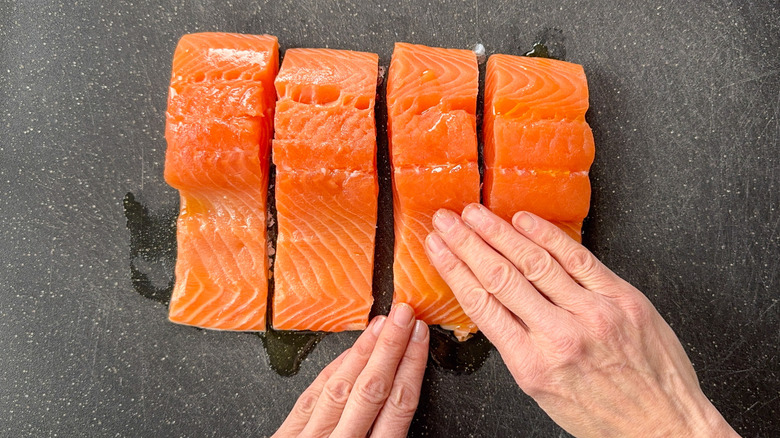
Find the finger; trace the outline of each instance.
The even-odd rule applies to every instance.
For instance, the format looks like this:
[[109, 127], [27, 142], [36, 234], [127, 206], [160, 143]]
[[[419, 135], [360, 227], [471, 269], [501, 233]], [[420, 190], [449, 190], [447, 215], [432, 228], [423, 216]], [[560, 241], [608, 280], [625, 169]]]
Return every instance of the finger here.
[[522, 235], [508, 223], [480, 204], [470, 204], [463, 211], [462, 218], [484, 241], [497, 250], [522, 272], [525, 278], [533, 283], [533, 287], [545, 295], [554, 303], [568, 310], [575, 308], [581, 308], [584, 301], [592, 301], [592, 295], [586, 293], [556, 261], [549, 253]]
[[341, 364], [349, 350], [346, 350], [324, 368], [310, 385], [300, 396], [286, 419], [274, 435], [274, 437], [283, 437], [296, 436], [302, 431], [309, 420], [322, 390], [328, 380], [335, 372]]
[[315, 406], [308, 422], [300, 434], [304, 436], [328, 436], [338, 423], [356, 380], [368, 362], [376, 343], [380, 332], [385, 324], [386, 317], [379, 315], [361, 335], [343, 359], [338, 369], [333, 373], [325, 384], [316, 402]]
[[422, 321], [417, 320], [412, 336], [397, 370], [390, 394], [374, 423], [372, 434], [372, 438], [399, 438], [406, 437], [419, 402], [420, 391], [428, 357], [429, 333], [428, 326]]
[[470, 268], [483, 287], [514, 313], [531, 329], [539, 328], [540, 322], [547, 321], [563, 312], [542, 296], [507, 259], [499, 254], [486, 243], [453, 212], [442, 209], [435, 214], [433, 220], [434, 226], [450, 250]]
[[333, 432], [333, 436], [365, 436], [376, 418], [391, 390], [398, 365], [406, 350], [414, 325], [414, 312], [408, 304], [402, 303], [395, 305], [389, 315], [367, 364], [357, 379], [347, 402], [340, 420]]
[[433, 232], [426, 237], [425, 247], [428, 258], [451, 289], [464, 311], [502, 354], [515, 350], [528, 342], [528, 332], [526, 326], [508, 309], [493, 296], [485, 290], [465, 263], [452, 253], [445, 243], [437, 233]]
[[621, 281], [620, 278], [599, 261], [594, 255], [583, 246], [572, 239], [563, 231], [549, 222], [537, 216], [527, 212], [519, 212], [514, 215], [512, 223], [515, 229], [528, 239], [551, 254], [564, 270], [583, 287], [595, 292], [600, 292], [601, 288]]

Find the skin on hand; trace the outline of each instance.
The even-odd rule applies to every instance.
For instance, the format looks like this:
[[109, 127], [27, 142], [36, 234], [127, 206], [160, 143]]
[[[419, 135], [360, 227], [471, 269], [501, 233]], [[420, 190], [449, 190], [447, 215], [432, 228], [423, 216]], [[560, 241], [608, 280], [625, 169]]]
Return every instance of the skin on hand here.
[[287, 418], [273, 437], [366, 437], [370, 430], [372, 437], [405, 437], [419, 401], [420, 390], [428, 355], [429, 334], [427, 325], [421, 321], [415, 321], [412, 307], [402, 303], [394, 306], [389, 315], [376, 317], [351, 348], [346, 351], [327, 366], [301, 395]]
[[479, 204], [471, 204], [464, 209], [462, 217], [448, 210], [440, 210], [434, 217], [435, 231], [426, 238], [426, 250], [431, 261], [451, 288], [466, 313], [495, 345], [519, 386], [529, 395], [564, 429], [578, 437], [737, 436], [701, 391], [696, 374], [676, 335], [644, 295], [604, 266], [593, 254], [552, 224], [530, 213], [519, 212], [510, 225]]

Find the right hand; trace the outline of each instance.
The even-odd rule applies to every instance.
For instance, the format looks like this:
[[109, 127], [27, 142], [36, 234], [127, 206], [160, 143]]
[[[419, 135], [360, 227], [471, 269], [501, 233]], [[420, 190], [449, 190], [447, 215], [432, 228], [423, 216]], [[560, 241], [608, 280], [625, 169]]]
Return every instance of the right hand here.
[[702, 392], [692, 365], [673, 331], [643, 294], [599, 262], [594, 255], [551, 223], [529, 213], [517, 213], [511, 226], [481, 205], [473, 204], [465, 207], [462, 218], [449, 210], [441, 210], [433, 217], [436, 230], [426, 239], [426, 250], [431, 261], [451, 288], [466, 313], [495, 345], [519, 386], [528, 394], [564, 429], [579, 437], [718, 436], [737, 436]]

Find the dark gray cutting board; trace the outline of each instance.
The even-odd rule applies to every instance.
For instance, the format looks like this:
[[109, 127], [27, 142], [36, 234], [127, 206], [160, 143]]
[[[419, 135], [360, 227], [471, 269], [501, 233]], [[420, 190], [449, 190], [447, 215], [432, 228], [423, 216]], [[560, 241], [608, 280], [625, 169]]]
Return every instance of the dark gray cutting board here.
[[[386, 66], [395, 40], [466, 49], [479, 41], [491, 53], [522, 54], [542, 35], [556, 40], [559, 55], [585, 66], [591, 90], [590, 121], [598, 148], [592, 172], [593, 198], [584, 241], [605, 263], [645, 292], [679, 335], [698, 372], [705, 392], [744, 436], [780, 435], [780, 264], [780, 11], [776, 2], [500, 1], [378, 5], [371, 2], [300, 1], [254, 2], [191, 1], [177, 6], [170, 1], [81, 1], [74, 5], [12, 0], [0, 5], [0, 436], [265, 436], [279, 425], [296, 398], [322, 368], [357, 337], [355, 333], [325, 335], [291, 377], [277, 374], [262, 341], [257, 335], [207, 332], [168, 323], [164, 305], [137, 292], [160, 298], [172, 279], [171, 221], [177, 210], [177, 194], [163, 182], [164, 114], [171, 58], [178, 36], [189, 32], [215, 30], [278, 35], [282, 48], [322, 46], [378, 52]], [[427, 370], [420, 408], [412, 428], [412, 436], [558, 436], [563, 433], [514, 383], [497, 353], [481, 338], [462, 348], [437, 332], [435, 354]], [[388, 309], [391, 279], [391, 212], [386, 157], [384, 151], [376, 275], [377, 313]], [[274, 349], [288, 341], [278, 337], [265, 339]]]

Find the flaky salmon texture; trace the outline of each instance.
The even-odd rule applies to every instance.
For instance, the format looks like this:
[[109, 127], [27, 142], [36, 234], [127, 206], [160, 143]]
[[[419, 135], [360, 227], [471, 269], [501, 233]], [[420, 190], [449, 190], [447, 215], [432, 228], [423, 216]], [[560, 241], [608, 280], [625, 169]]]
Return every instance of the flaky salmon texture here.
[[266, 235], [266, 194], [268, 182], [268, 164], [275, 96], [273, 81], [278, 69], [278, 45], [275, 37], [218, 33], [187, 34], [179, 41], [174, 56], [167, 111], [165, 180], [180, 192], [180, 211], [177, 223], [178, 254], [175, 270], [176, 280], [169, 309], [169, 317], [172, 322], [213, 329], [249, 331], [265, 331], [268, 275]]

